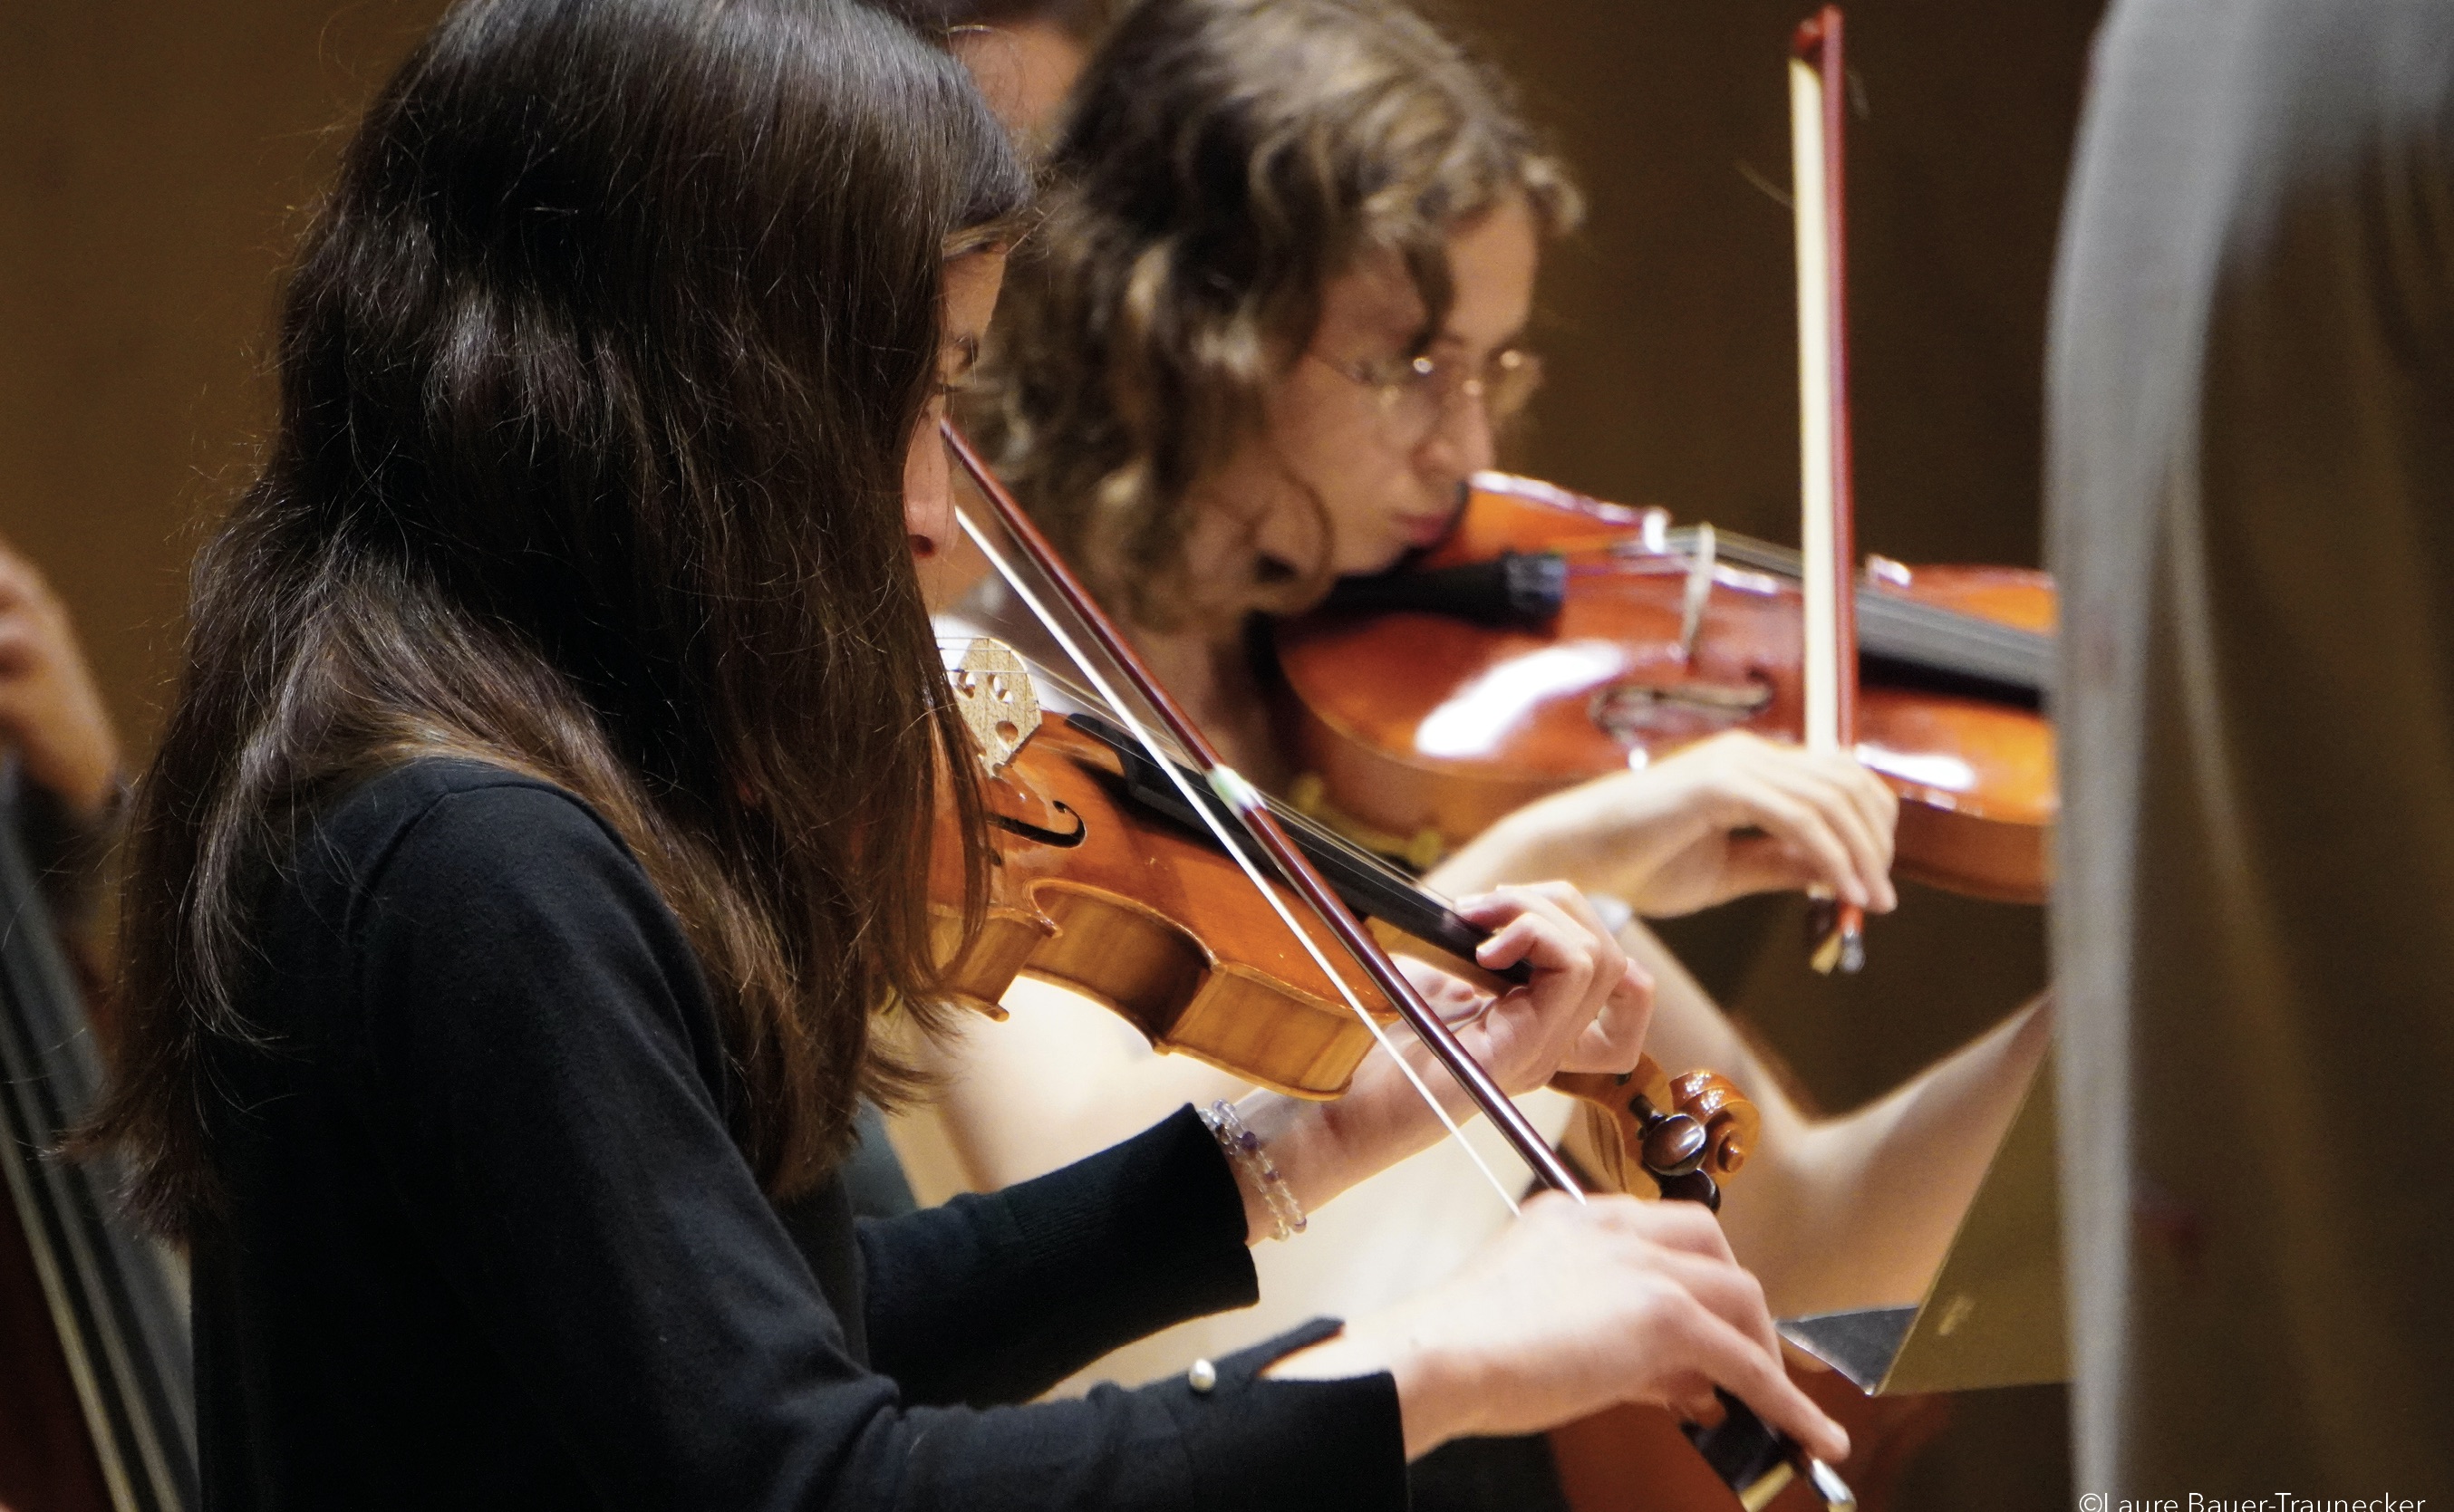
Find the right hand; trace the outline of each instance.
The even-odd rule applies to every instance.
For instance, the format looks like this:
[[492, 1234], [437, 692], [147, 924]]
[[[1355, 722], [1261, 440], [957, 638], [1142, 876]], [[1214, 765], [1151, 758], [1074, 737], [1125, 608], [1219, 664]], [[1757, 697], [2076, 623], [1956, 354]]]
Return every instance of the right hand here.
[[1334, 1380], [1388, 1370], [1397, 1382], [1410, 1460], [1456, 1437], [1534, 1434], [1622, 1403], [1659, 1404], [1691, 1419], [1710, 1420], [1718, 1410], [1712, 1388], [1723, 1387], [1829, 1463], [1847, 1458], [1847, 1434], [1789, 1380], [1761, 1287], [1735, 1260], [1715, 1218], [1698, 1205], [1598, 1194], [1581, 1206], [1551, 1193], [1528, 1201], [1520, 1218], [1449, 1282], [1271, 1364], [1266, 1376]]

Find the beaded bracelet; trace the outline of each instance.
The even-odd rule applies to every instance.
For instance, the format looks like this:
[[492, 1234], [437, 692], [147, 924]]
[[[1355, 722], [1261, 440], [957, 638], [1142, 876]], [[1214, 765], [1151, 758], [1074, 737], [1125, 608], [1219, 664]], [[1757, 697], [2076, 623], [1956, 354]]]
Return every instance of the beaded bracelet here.
[[1199, 1114], [1234, 1167], [1243, 1171], [1257, 1187], [1277, 1226], [1277, 1238], [1283, 1242], [1305, 1230], [1308, 1222], [1289, 1184], [1271, 1160], [1263, 1141], [1244, 1124], [1232, 1104], [1220, 1099]]

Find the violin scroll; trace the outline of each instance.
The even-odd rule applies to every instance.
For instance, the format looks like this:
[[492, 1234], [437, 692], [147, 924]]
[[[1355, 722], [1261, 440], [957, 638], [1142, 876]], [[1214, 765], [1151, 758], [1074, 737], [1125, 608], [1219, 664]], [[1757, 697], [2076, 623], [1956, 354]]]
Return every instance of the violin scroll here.
[[1754, 1151], [1761, 1130], [1761, 1114], [1756, 1105], [1725, 1076], [1710, 1070], [1693, 1070], [1671, 1080], [1670, 1090], [1674, 1112], [1700, 1123], [1709, 1144], [1704, 1168], [1719, 1176], [1735, 1174]]
[[1641, 1167], [1666, 1199], [1700, 1201], [1718, 1211], [1720, 1179], [1738, 1172], [1752, 1152], [1761, 1130], [1761, 1112], [1725, 1076], [1707, 1070], [1691, 1071], [1672, 1080], [1647, 1056], [1630, 1073], [1562, 1073], [1552, 1080], [1553, 1088], [1595, 1104], [1605, 1114], [1618, 1136], [1618, 1165]]

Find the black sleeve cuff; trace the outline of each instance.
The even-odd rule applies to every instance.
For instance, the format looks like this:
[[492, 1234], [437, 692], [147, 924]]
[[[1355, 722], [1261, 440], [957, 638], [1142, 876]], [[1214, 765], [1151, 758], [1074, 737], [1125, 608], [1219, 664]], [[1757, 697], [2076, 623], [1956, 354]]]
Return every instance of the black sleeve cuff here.
[[1111, 1296], [1121, 1306], [1109, 1324], [1119, 1331], [1100, 1353], [1188, 1319], [1252, 1304], [1258, 1300], [1257, 1279], [1250, 1256], [1242, 1191], [1214, 1134], [1189, 1104], [1131, 1140], [1043, 1178], [1008, 1189], [1031, 1266], [1050, 1269], [1103, 1262], [1113, 1269], [1085, 1287], [1088, 1294]]
[[1260, 1373], [1276, 1360], [1338, 1333], [1343, 1324], [1322, 1318], [1214, 1363], [1215, 1381], [1197, 1390], [1191, 1373], [1144, 1389], [1157, 1395], [1177, 1426], [1197, 1484], [1227, 1488], [1224, 1505], [1276, 1508], [1337, 1508], [1343, 1512], [1405, 1512], [1408, 1502], [1403, 1427], [1395, 1380], [1388, 1372], [1326, 1381], [1261, 1379]]
[[1129, 1141], [1039, 1179], [895, 1220], [861, 1223], [872, 1364], [897, 1379], [908, 1402], [982, 1404], [1025, 1401], [1110, 1350], [1184, 1320], [1250, 1304], [1258, 1299], [1239, 1187], [1207, 1127], [1189, 1106]]

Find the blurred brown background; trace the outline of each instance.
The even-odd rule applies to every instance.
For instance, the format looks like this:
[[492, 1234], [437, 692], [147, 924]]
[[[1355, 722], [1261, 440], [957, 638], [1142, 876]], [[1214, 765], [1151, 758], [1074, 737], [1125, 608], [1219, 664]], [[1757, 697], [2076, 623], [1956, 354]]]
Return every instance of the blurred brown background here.
[[[263, 360], [279, 266], [345, 123], [442, 0], [54, 0], [0, 7], [0, 530], [41, 562], [71, 607], [134, 752], [145, 752], [175, 658], [184, 564], [199, 522], [241, 482], [270, 399]], [[1795, 383], [1788, 217], [1768, 188], [1787, 182], [1783, 50], [1801, 0], [1450, 0], [1445, 10], [1509, 66], [1590, 191], [1589, 227], [1546, 270], [1539, 335], [1554, 375], [1520, 463], [1569, 486], [1775, 539], [1795, 538]], [[2036, 561], [2042, 347], [2056, 222], [2097, 0], [1860, 0], [1847, 18], [1858, 104], [1848, 164], [1861, 546], [1909, 561]], [[1790, 905], [1746, 904], [1675, 926], [1674, 939], [1718, 990], [1760, 1025], [1826, 1106], [1853, 1104], [1976, 1031], [2043, 980], [2039, 914], [1912, 892], [1901, 915], [1875, 925], [1870, 971], [1838, 987], [1805, 973]], [[2028, 1389], [1963, 1397], [1955, 1428], [1911, 1477], [1910, 1506], [2066, 1507], [2061, 1393]]]
[[442, 7], [442, 0], [64, 0], [0, 6], [0, 531], [42, 565], [70, 605], [134, 754], [146, 751], [174, 661], [193, 521], [236, 487], [271, 401], [263, 364], [278, 274], [290, 237], [339, 143], [335, 133]]

